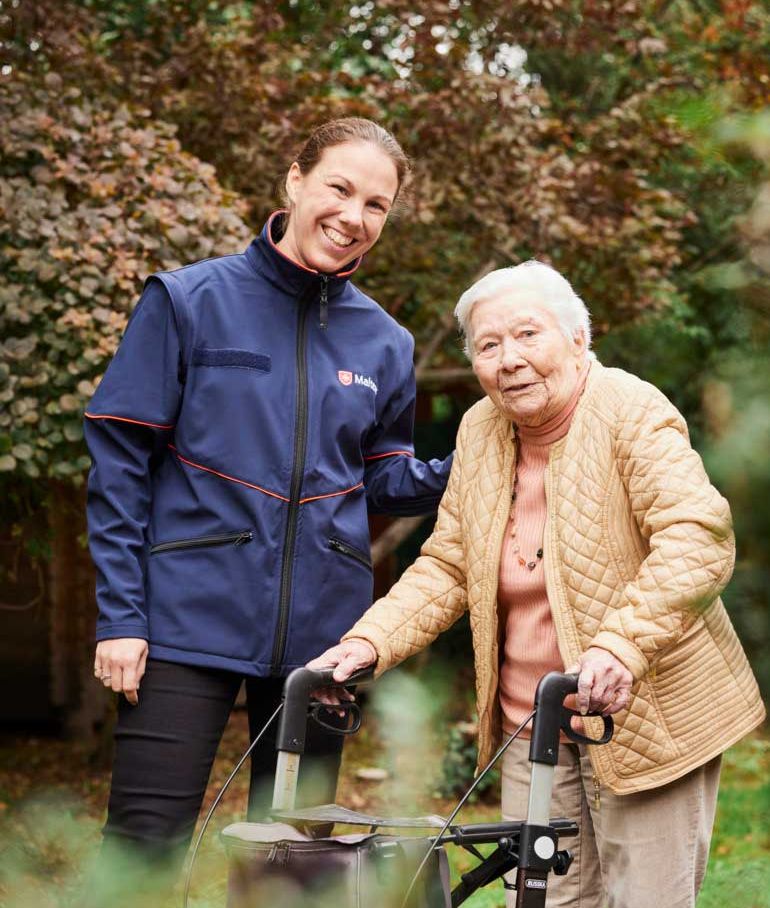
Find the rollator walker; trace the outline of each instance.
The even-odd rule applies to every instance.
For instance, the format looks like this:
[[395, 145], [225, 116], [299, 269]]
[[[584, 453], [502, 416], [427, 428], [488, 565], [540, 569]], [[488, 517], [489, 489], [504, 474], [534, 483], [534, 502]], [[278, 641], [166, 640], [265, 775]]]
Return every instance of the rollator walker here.
[[[549, 874], [566, 875], [574, 857], [560, 842], [576, 835], [579, 827], [567, 818], [550, 818], [550, 804], [561, 731], [578, 743], [606, 744], [614, 731], [611, 718], [604, 716], [604, 733], [600, 739], [591, 739], [573, 730], [570, 719], [578, 714], [564, 706], [564, 698], [577, 691], [577, 676], [551, 672], [542, 678], [536, 691], [530, 752], [531, 774], [527, 819], [505, 822], [453, 826], [452, 821], [479, 782], [525, 725], [509, 737], [445, 822], [439, 817], [403, 818], [362, 814], [334, 804], [295, 810], [298, 771], [305, 744], [308, 717], [327, 726], [318, 714], [327, 707], [311, 702], [311, 691], [334, 685], [331, 668], [316, 671], [300, 667], [286, 679], [276, 747], [278, 753], [273, 801], [269, 823], [232, 823], [221, 832], [229, 863], [227, 908], [327, 908], [454, 908], [467, 900], [476, 890], [515, 870], [516, 908], [545, 908]], [[460, 845], [480, 861], [451, 888], [446, 847]], [[336, 824], [365, 828], [360, 832], [337, 835], [324, 834]], [[353, 725], [342, 733], [354, 732], [361, 725], [356, 704], [340, 707], [354, 712]], [[371, 671], [351, 677], [344, 685], [355, 684], [371, 676]], [[497, 846], [486, 858], [476, 848], [483, 843]]]

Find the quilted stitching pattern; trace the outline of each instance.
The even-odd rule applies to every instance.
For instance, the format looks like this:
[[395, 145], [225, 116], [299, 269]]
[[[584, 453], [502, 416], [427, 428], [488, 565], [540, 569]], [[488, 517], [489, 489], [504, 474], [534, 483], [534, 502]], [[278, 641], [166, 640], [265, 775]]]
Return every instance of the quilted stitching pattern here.
[[[545, 542], [546, 580], [562, 658], [567, 666], [592, 643], [610, 650], [629, 667], [637, 679], [630, 707], [616, 718], [617, 730], [611, 746], [591, 749], [595, 769], [602, 782], [621, 794], [669, 782], [720, 752], [762, 721], [764, 710], [751, 670], [718, 596], [732, 571], [734, 549], [728, 505], [709, 482], [700, 459], [690, 447], [684, 420], [658, 390], [631, 375], [595, 364], [567, 437], [553, 446], [546, 478], [549, 513]], [[382, 671], [425, 647], [469, 608], [473, 634], [480, 735], [479, 764], [489, 759], [499, 737], [497, 616], [496, 599], [500, 548], [508, 514], [515, 455], [510, 425], [485, 398], [467, 412], [458, 434], [456, 458], [434, 530], [418, 558], [384, 599], [379, 600], [347, 635], [367, 638], [379, 652], [378, 671]], [[705, 696], [720, 709], [704, 708]]]

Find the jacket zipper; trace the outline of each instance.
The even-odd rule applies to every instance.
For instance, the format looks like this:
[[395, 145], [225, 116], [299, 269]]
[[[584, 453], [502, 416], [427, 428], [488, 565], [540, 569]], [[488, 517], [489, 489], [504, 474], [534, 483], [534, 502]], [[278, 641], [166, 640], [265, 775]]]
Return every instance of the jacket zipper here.
[[329, 548], [352, 558], [360, 563], [369, 569], [372, 567], [371, 560], [361, 551], [336, 538], [332, 537], [328, 541]]
[[154, 545], [150, 548], [150, 554], [152, 555], [164, 552], [194, 548], [219, 546], [231, 544], [237, 546], [253, 541], [253, 532], [249, 530], [204, 536], [190, 539], [165, 542]]
[[284, 540], [278, 610], [278, 617], [271, 661], [271, 674], [275, 677], [279, 676], [285, 650], [293, 575], [293, 564], [299, 509], [299, 502], [306, 457], [308, 410], [306, 349], [308, 312], [313, 292], [302, 299], [296, 346], [296, 373], [297, 379], [296, 402], [296, 417], [294, 437], [294, 453], [286, 529]]
[[326, 330], [328, 326], [328, 275], [321, 275], [321, 289], [319, 313], [319, 320], [321, 330]]

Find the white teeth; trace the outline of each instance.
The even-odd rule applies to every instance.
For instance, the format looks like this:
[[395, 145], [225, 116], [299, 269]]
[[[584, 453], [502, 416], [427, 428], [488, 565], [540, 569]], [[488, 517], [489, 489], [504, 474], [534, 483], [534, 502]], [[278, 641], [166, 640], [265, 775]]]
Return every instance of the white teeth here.
[[350, 245], [354, 242], [354, 238], [346, 236], [333, 228], [327, 226], [323, 226], [323, 230], [326, 236], [336, 245], [343, 247], [346, 247]]

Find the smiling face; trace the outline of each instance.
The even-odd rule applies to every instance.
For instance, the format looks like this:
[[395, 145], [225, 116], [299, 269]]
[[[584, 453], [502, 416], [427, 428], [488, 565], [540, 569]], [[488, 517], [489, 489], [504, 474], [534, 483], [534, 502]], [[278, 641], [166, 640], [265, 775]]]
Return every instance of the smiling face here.
[[398, 190], [398, 177], [395, 164], [388, 154], [375, 144], [362, 141], [349, 141], [326, 148], [315, 166], [304, 175], [297, 163], [292, 164], [287, 177], [286, 188], [291, 204], [288, 226], [277, 246], [285, 255], [304, 267], [325, 273], [334, 273], [369, 250], [379, 238]]
[[512, 300], [509, 292], [477, 302], [472, 309], [469, 322], [469, 336], [473, 368], [485, 392], [496, 406], [506, 417], [522, 426], [533, 427], [541, 425], [562, 410], [574, 392], [580, 371], [585, 361], [585, 342], [581, 331], [571, 341], [561, 329], [557, 317], [549, 308], [529, 297]]

